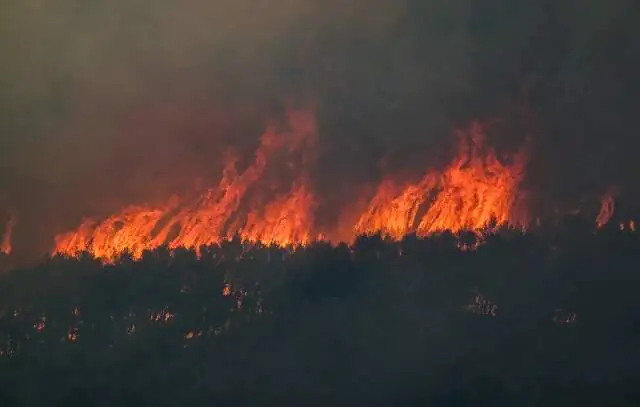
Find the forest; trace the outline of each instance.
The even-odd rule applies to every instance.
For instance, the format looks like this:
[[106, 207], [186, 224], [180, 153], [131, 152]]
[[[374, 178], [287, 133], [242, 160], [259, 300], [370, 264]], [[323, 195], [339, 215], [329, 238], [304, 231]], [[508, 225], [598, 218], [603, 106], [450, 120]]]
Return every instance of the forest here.
[[0, 279], [0, 406], [130, 406], [170, 406], [230, 402], [236, 405], [331, 405], [528, 406], [631, 406], [638, 402], [640, 318], [639, 235], [610, 226], [594, 232], [592, 224], [571, 218], [553, 228], [526, 233], [505, 229], [478, 242], [476, 235], [456, 236], [446, 233], [424, 239], [409, 235], [397, 243], [375, 236], [361, 237], [351, 245], [333, 245], [319, 242], [297, 250], [244, 244], [237, 239], [196, 251], [159, 249], [145, 253], [140, 261], [126, 255], [107, 265], [86, 254], [78, 258], [52, 257], [34, 266], [6, 272]]

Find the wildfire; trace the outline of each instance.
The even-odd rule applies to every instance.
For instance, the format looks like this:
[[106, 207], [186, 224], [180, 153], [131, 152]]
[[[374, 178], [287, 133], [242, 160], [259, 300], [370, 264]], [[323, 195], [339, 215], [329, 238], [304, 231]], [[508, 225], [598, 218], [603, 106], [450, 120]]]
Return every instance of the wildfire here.
[[[284, 246], [305, 244], [321, 237], [312, 234], [313, 216], [316, 206], [316, 200], [310, 189], [305, 167], [298, 173], [290, 190], [282, 194], [265, 191], [268, 183], [261, 183], [272, 167], [283, 159], [296, 171], [295, 161], [302, 157], [303, 164], [309, 165], [309, 151], [313, 149], [316, 138], [315, 117], [304, 111], [292, 110], [287, 113], [290, 132], [278, 133], [273, 126], [264, 133], [252, 164], [239, 173], [234, 155], [228, 155], [219, 184], [193, 199], [174, 197], [164, 207], [131, 206], [101, 222], [88, 218], [75, 230], [56, 237], [53, 253], [74, 256], [86, 251], [106, 261], [112, 261], [124, 252], [129, 252], [134, 259], [139, 259], [145, 251], [165, 245], [172, 249], [183, 247], [197, 250], [202, 246], [218, 243], [222, 240], [238, 235], [245, 241], [260, 242]], [[275, 197], [266, 202], [264, 196]]]
[[[306, 111], [290, 110], [287, 115], [289, 132], [278, 132], [275, 127], [269, 127], [262, 136], [253, 163], [239, 172], [234, 156], [228, 155], [219, 184], [194, 197], [174, 197], [164, 206], [130, 206], [102, 221], [87, 219], [75, 230], [56, 236], [53, 254], [75, 256], [85, 251], [107, 262], [112, 261], [127, 251], [136, 260], [146, 251], [165, 245], [171, 249], [182, 247], [198, 250], [202, 245], [214, 244], [238, 235], [243, 241], [282, 246], [303, 246], [329, 235], [315, 226], [315, 214], [319, 205], [309, 178], [309, 169], [313, 165], [316, 140], [316, 124], [314, 115]], [[424, 236], [445, 231], [457, 233], [468, 229], [480, 235], [504, 226], [525, 227], [527, 218], [519, 211], [523, 200], [519, 189], [526, 163], [524, 152], [520, 151], [505, 164], [498, 159], [495, 151], [484, 146], [483, 127], [475, 122], [467, 132], [459, 132], [459, 146], [454, 160], [442, 171], [428, 171], [415, 183], [398, 183], [390, 178], [384, 179], [350, 227], [352, 240], [359, 235], [378, 234], [397, 240], [411, 232]], [[290, 186], [272, 180], [273, 168], [283, 164], [291, 175]]]
[[[460, 142], [457, 156], [442, 173], [427, 172], [419, 182], [398, 189], [390, 179], [381, 184], [378, 192], [356, 224], [355, 232], [359, 234], [380, 234], [398, 239], [410, 232], [425, 236], [445, 231], [457, 233], [464, 230], [474, 231], [479, 234], [504, 226], [524, 227], [527, 219], [517, 213], [520, 183], [524, 175], [525, 159], [523, 150], [515, 155], [512, 165], [505, 165], [498, 160], [495, 152], [489, 149], [483, 157], [482, 152], [484, 141], [483, 128], [475, 122], [471, 127], [469, 134], [459, 133]], [[425, 213], [418, 219], [420, 212]]]
[[15, 227], [17, 221], [16, 217], [12, 215], [9, 219], [5, 228], [2, 238], [0, 242], [0, 253], [7, 255], [11, 255], [13, 247], [12, 246], [12, 239], [13, 231]]

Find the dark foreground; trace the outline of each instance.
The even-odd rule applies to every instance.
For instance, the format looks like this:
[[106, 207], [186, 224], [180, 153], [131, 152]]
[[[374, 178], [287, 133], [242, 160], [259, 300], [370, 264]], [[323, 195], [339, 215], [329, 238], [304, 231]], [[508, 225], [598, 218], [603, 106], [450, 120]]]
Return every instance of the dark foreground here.
[[123, 259], [118, 265], [104, 267], [89, 258], [78, 260], [53, 259], [34, 269], [15, 271], [0, 279], [0, 406], [156, 406], [211, 405], [225, 401], [235, 405], [337, 405], [524, 406], [631, 406], [640, 401], [640, 236], [607, 230], [596, 235], [587, 227], [571, 225], [551, 233], [496, 236], [475, 252], [459, 252], [450, 236], [420, 241], [408, 237], [402, 244], [384, 243], [378, 238], [361, 239], [353, 248], [319, 245], [289, 254], [278, 249], [244, 249], [237, 242], [206, 250], [199, 261], [192, 252], [153, 252], [137, 263]]

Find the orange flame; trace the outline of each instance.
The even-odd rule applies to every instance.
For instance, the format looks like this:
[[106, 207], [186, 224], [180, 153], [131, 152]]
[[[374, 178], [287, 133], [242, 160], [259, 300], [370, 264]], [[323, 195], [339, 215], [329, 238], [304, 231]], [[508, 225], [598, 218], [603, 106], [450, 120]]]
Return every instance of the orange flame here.
[[272, 159], [286, 147], [287, 159], [293, 168], [294, 157], [308, 158], [303, 149], [309, 149], [315, 142], [315, 118], [303, 111], [291, 110], [288, 115], [290, 133], [277, 133], [272, 126], [263, 135], [253, 163], [240, 174], [237, 169], [235, 157], [231, 156], [227, 159], [219, 185], [206, 191], [200, 196], [191, 200], [175, 197], [164, 207], [131, 206], [101, 222], [87, 219], [74, 231], [56, 236], [53, 253], [74, 256], [86, 251], [105, 261], [112, 261], [125, 252], [129, 252], [134, 259], [139, 259], [145, 251], [165, 245], [172, 249], [183, 247], [198, 250], [201, 246], [217, 243], [238, 234], [244, 241], [263, 242], [281, 245], [304, 244], [315, 238], [311, 233], [316, 200], [310, 191], [304, 167], [289, 192], [266, 204], [254, 198], [252, 207], [247, 212], [243, 207], [245, 201], [252, 198], [250, 193], [265, 188], [259, 182], [268, 170]]
[[[482, 127], [476, 123], [471, 126], [470, 137], [466, 138], [464, 133], [460, 133], [460, 142], [457, 156], [453, 161], [442, 173], [428, 172], [419, 183], [409, 185], [398, 191], [393, 182], [388, 180], [383, 183], [356, 225], [355, 231], [360, 234], [381, 234], [397, 240], [411, 231], [421, 236], [425, 236], [444, 231], [459, 232], [467, 229], [481, 234], [502, 226], [524, 227], [527, 219], [517, 215], [516, 204], [519, 198], [518, 188], [524, 175], [525, 157], [522, 151], [515, 156], [512, 165], [504, 165], [498, 160], [494, 151], [490, 149], [484, 158], [481, 154], [484, 141]], [[421, 211], [425, 213], [418, 221], [418, 215]]]
[[[289, 133], [278, 133], [272, 126], [263, 134], [253, 162], [242, 172], [238, 171], [234, 157], [229, 156], [218, 185], [193, 199], [174, 197], [163, 207], [131, 206], [100, 222], [87, 218], [76, 230], [56, 236], [52, 253], [73, 257], [85, 251], [107, 262], [111, 262], [124, 252], [129, 252], [134, 259], [139, 259], [145, 251], [165, 245], [171, 249], [183, 247], [198, 250], [201, 246], [218, 243], [237, 235], [244, 241], [283, 246], [307, 245], [328, 235], [316, 229], [315, 216], [318, 205], [308, 174], [309, 167], [313, 165], [316, 140], [316, 124], [314, 115], [304, 111], [291, 110], [288, 114]], [[511, 164], [501, 163], [493, 150], [484, 148], [483, 127], [476, 123], [472, 125], [470, 131], [459, 133], [460, 142], [457, 156], [442, 172], [432, 171], [425, 173], [421, 180], [412, 184], [398, 184], [389, 178], [381, 182], [375, 195], [349, 228], [352, 234], [346, 240], [365, 234], [380, 234], [398, 240], [411, 231], [423, 236], [444, 231], [459, 232], [465, 230], [475, 231], [479, 236], [502, 226], [524, 227], [527, 219], [517, 211], [521, 197], [519, 187], [523, 177], [526, 160], [522, 151], [512, 157]], [[294, 171], [290, 188], [282, 188], [281, 182], [270, 183], [272, 167], [279, 162], [287, 163], [287, 171]], [[338, 225], [342, 231], [345, 225]]]
[[12, 243], [12, 239], [13, 231], [15, 227], [17, 220], [15, 216], [11, 215], [8, 221], [3, 234], [2, 239], [0, 243], [0, 253], [7, 255], [11, 255], [13, 248]]
[[277, 199], [269, 203], [262, 214], [250, 212], [245, 227], [240, 235], [245, 239], [252, 242], [260, 242], [271, 245], [289, 246], [304, 245], [321, 238], [321, 236], [312, 237], [310, 227], [313, 223], [314, 214], [316, 206], [314, 197], [305, 181], [300, 185], [294, 185], [288, 195]]

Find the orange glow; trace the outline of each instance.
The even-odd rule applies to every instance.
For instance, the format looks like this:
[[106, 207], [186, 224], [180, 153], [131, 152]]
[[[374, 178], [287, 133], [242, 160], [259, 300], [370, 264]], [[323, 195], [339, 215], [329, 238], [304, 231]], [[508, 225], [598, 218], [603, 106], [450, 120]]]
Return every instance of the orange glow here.
[[609, 192], [602, 197], [600, 210], [596, 218], [596, 228], [600, 229], [606, 225], [609, 221], [613, 215], [615, 208], [615, 202], [613, 197]]
[[[261, 137], [261, 142], [252, 164], [240, 173], [237, 168], [235, 157], [229, 154], [218, 186], [207, 190], [195, 198], [174, 197], [163, 207], [131, 206], [101, 222], [87, 218], [76, 230], [56, 236], [53, 254], [75, 256], [85, 251], [107, 262], [114, 261], [121, 253], [129, 252], [134, 259], [140, 259], [144, 252], [165, 245], [172, 249], [183, 247], [198, 250], [201, 246], [214, 244], [239, 234], [243, 241], [270, 243], [283, 246], [306, 244], [320, 236], [311, 233], [316, 202], [306, 174], [307, 168], [312, 162], [309, 151], [313, 151], [316, 140], [316, 125], [314, 116], [304, 111], [290, 110], [287, 116], [290, 132], [278, 133], [272, 125]], [[296, 171], [293, 186], [285, 194], [277, 194], [265, 189], [272, 186], [259, 182], [267, 178], [272, 167], [284, 160], [290, 169]], [[295, 160], [302, 161], [302, 168], [296, 168]], [[250, 208], [244, 208], [248, 200], [251, 204]]]
[[250, 212], [245, 226], [240, 235], [249, 242], [259, 242], [270, 245], [291, 246], [306, 245], [312, 241], [320, 238], [321, 236], [314, 237], [311, 233], [311, 225], [313, 224], [314, 212], [316, 206], [314, 197], [307, 184], [294, 185], [288, 194], [269, 203], [262, 214]]
[[[601, 229], [608, 224], [611, 220], [614, 214], [615, 210], [615, 200], [612, 193], [608, 192], [602, 197], [601, 202], [599, 213], [597, 214], [595, 223], [596, 225], [596, 229]], [[625, 231], [636, 232], [636, 226], [634, 220], [630, 220], [626, 221], [623, 220], [618, 223], [618, 229], [621, 231]]]
[[[237, 235], [244, 241], [284, 247], [303, 246], [329, 236], [331, 231], [319, 230], [315, 222], [315, 215], [319, 205], [309, 176], [317, 148], [316, 123], [314, 114], [302, 110], [290, 110], [287, 115], [288, 131], [280, 132], [270, 125], [261, 137], [253, 162], [240, 172], [234, 155], [228, 155], [218, 185], [194, 196], [174, 196], [164, 206], [132, 205], [101, 221], [86, 218], [76, 230], [56, 236], [52, 254], [76, 256], [85, 251], [106, 262], [111, 262], [127, 251], [135, 259], [141, 258], [144, 252], [165, 245], [170, 249], [185, 248], [197, 250], [203, 245], [215, 244]], [[390, 178], [382, 180], [373, 198], [354, 196], [351, 202], [366, 202], [350, 223], [337, 225], [335, 229], [351, 231], [340, 240], [353, 241], [358, 235], [378, 234], [397, 240], [412, 232], [425, 236], [445, 231], [456, 233], [466, 230], [474, 231], [479, 237], [505, 226], [524, 229], [528, 221], [522, 210], [524, 201], [519, 190], [526, 163], [524, 152], [520, 151], [504, 163], [498, 159], [495, 151], [484, 146], [484, 128], [475, 122], [468, 131], [458, 133], [459, 143], [456, 156], [443, 171], [428, 171], [416, 183], [399, 183]], [[351, 213], [354, 208], [339, 208], [340, 213]], [[468, 250], [475, 248], [476, 244], [464, 246]], [[282, 178], [290, 180], [283, 185]]]
[[13, 247], [12, 246], [12, 236], [16, 223], [16, 218], [13, 216], [11, 216], [8, 221], [3, 234], [2, 239], [0, 242], [0, 253], [7, 255], [11, 255]]
[[[473, 231], [480, 235], [504, 226], [522, 227], [526, 226], [526, 218], [516, 212], [519, 195], [519, 185], [524, 175], [525, 161], [524, 153], [520, 152], [514, 157], [512, 165], [505, 165], [498, 160], [494, 151], [489, 149], [484, 156], [482, 153], [484, 141], [482, 127], [478, 124], [473, 124], [468, 134], [459, 133], [460, 142], [457, 156], [442, 173], [432, 172], [426, 173], [420, 182], [397, 189], [392, 181], [388, 180], [382, 184], [363, 215], [359, 219], [355, 229], [358, 234], [381, 234], [397, 240], [411, 231], [423, 237], [445, 231], [456, 233], [466, 230]], [[419, 212], [425, 213], [418, 221]]]

